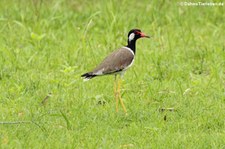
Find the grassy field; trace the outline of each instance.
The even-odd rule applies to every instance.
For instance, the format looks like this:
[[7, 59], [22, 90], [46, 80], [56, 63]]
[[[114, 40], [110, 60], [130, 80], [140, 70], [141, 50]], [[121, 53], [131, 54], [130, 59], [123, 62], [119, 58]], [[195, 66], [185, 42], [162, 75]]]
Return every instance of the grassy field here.
[[[102, 0], [98, 1], [86, 0], [60, 0], [56, 1], [32, 0], [0, 0], [0, 7], [0, 139], [1, 148], [100, 148], [104, 149], [125, 148], [141, 149], [146, 148], [206, 148], [225, 149], [225, 143], [225, 17], [225, 6], [183, 6], [176, 2], [161, 2], [154, 0], [133, 1], [129, 0], [120, 1]], [[140, 28], [144, 33], [149, 34], [153, 38], [137, 40], [137, 53], [134, 65], [126, 72], [123, 82], [123, 99], [128, 110], [127, 117], [123, 112], [121, 106], [119, 113], [115, 111], [115, 100], [113, 94], [113, 88], [114, 76], [99, 77], [85, 83], [80, 77], [81, 74], [91, 70], [96, 65], [108, 54], [114, 50], [126, 44], [128, 31], [133, 28]], [[166, 110], [162, 112], [161, 108], [173, 108], [173, 111]]]

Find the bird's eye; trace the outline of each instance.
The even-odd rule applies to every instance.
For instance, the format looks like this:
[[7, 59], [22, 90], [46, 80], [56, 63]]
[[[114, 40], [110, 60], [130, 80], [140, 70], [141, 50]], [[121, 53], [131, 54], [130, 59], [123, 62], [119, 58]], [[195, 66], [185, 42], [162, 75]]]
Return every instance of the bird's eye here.
[[139, 35], [141, 33], [138, 31], [133, 32], [136, 34], [134, 35]]

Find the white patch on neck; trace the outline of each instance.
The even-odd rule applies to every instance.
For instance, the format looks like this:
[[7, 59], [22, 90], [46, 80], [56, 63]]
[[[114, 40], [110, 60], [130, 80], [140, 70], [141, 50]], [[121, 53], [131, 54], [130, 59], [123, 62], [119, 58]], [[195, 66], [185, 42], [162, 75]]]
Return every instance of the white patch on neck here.
[[122, 47], [128, 50], [129, 51], [134, 55], [134, 53], [131, 49], [127, 47]]
[[129, 35], [129, 41], [132, 41], [134, 39], [135, 35], [136, 34], [132, 33]]
[[123, 70], [125, 71], [132, 66], [134, 62], [134, 57], [132, 61], [130, 64], [131, 65], [129, 65]]
[[[134, 56], [132, 62], [131, 61], [130, 65], [129, 65], [123, 70], [125, 71], [130, 67], [133, 65], [135, 56]], [[134, 52], [129, 48], [127, 47], [122, 47], [128, 50], [129, 51], [134, 55]]]

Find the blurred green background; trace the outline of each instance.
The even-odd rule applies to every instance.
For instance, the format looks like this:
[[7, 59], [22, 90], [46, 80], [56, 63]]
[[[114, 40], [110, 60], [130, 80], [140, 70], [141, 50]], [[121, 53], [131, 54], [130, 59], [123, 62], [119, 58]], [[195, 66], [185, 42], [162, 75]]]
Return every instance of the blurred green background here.
[[[0, 140], [1, 148], [121, 148], [225, 148], [225, 142], [225, 46], [224, 42], [225, 28], [225, 11], [224, 6], [193, 6], [181, 5], [180, 1], [168, 1], [144, 0], [140, 1], [128, 0], [121, 1], [103, 0], [56, 0], [0, 0], [0, 125]], [[127, 117], [123, 112], [121, 106], [118, 114], [115, 110], [115, 100], [113, 96], [113, 76], [97, 78], [87, 82], [83, 82], [80, 75], [92, 69], [108, 54], [126, 44], [128, 31], [133, 28], [139, 28], [153, 38], [138, 40], [135, 63], [125, 74], [123, 82], [123, 99], [128, 110]], [[162, 113], [161, 109], [173, 108], [173, 112], [166, 110]]]

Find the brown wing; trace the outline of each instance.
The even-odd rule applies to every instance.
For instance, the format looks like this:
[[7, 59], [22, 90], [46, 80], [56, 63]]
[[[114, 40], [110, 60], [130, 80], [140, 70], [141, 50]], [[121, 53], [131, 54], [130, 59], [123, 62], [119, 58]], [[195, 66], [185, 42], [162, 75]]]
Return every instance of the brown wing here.
[[134, 58], [134, 56], [132, 52], [126, 48], [121, 48], [116, 51], [115, 51], [105, 58], [100, 65], [95, 68], [92, 73], [96, 75], [100, 75], [109, 74], [121, 71], [127, 67], [131, 64]]

